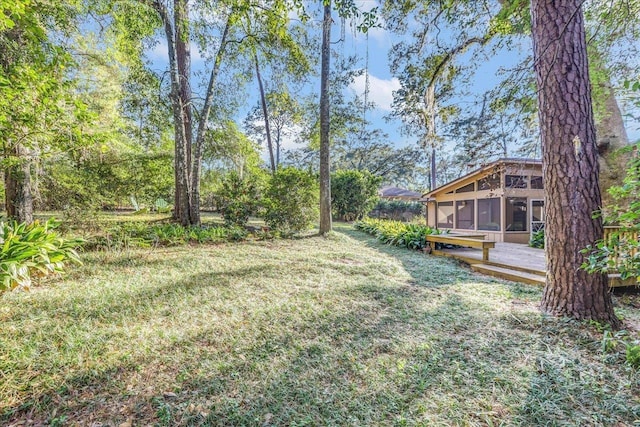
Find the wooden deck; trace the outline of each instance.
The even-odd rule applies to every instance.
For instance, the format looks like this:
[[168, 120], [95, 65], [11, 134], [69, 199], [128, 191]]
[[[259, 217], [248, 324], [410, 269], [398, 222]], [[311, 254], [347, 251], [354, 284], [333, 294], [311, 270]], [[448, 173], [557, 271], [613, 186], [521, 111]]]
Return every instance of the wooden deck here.
[[455, 258], [469, 264], [474, 271], [500, 278], [523, 283], [544, 286], [546, 273], [545, 266], [545, 257], [544, 250], [529, 247], [522, 244], [496, 242], [494, 248], [489, 250], [489, 260], [483, 260], [483, 251], [479, 249], [468, 248], [442, 249], [433, 252], [433, 254]]
[[[521, 244], [496, 242], [494, 248], [490, 250], [489, 257], [490, 262], [502, 265], [520, 267], [544, 272], [546, 267], [545, 254], [543, 249], [532, 248], [526, 245]], [[459, 248], [457, 249], [442, 249], [437, 252], [443, 252], [443, 255], [450, 256], [460, 259], [470, 264], [482, 263], [482, 250], [470, 248]]]
[[[469, 264], [474, 271], [500, 278], [530, 284], [545, 286], [546, 266], [545, 253], [543, 249], [532, 248], [522, 244], [496, 242], [494, 248], [490, 250], [488, 261], [483, 261], [483, 253], [481, 249], [466, 248], [442, 249], [433, 252], [434, 255], [448, 256], [462, 261]], [[619, 279], [619, 275], [610, 275], [610, 282], [612, 287], [636, 285], [635, 280], [623, 282]]]

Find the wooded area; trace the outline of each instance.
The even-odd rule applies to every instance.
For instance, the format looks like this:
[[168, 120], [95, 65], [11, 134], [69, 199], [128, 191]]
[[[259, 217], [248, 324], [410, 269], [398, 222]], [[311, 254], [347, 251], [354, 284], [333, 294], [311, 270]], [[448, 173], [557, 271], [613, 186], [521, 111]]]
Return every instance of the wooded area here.
[[[638, 131], [640, 123], [640, 0], [547, 2], [542, 0], [418, 1], [278, 0], [66, 0], [0, 0], [0, 129], [5, 219], [0, 228], [4, 247], [0, 260], [0, 321], [14, 315], [11, 304], [29, 309], [13, 290], [28, 289], [85, 261], [100, 269], [103, 256], [126, 267], [126, 252], [180, 247], [178, 265], [222, 245], [230, 252], [241, 251], [243, 241], [259, 260], [272, 244], [287, 255], [272, 255], [279, 262], [245, 267], [263, 269], [265, 276], [286, 274], [287, 279], [272, 279], [268, 287], [286, 286], [289, 279], [313, 294], [298, 278], [325, 268], [342, 271], [327, 247], [357, 253], [357, 239], [335, 222], [361, 220], [374, 210], [382, 185], [402, 187], [425, 194], [499, 158], [542, 158], [544, 230], [538, 238], [546, 253], [547, 277], [540, 304], [542, 313], [596, 324], [603, 343], [615, 334], [623, 334], [610, 348], [625, 347], [625, 362], [637, 370], [640, 348], [637, 335], [625, 335], [624, 311], [612, 297], [606, 275], [613, 273], [640, 281], [640, 249], [636, 237], [640, 227]], [[369, 46], [376, 35], [388, 44], [389, 81], [396, 85], [388, 112], [372, 100], [376, 90], [373, 69], [387, 53]], [[317, 232], [318, 263], [300, 259], [295, 280], [289, 276], [287, 240]], [[30, 398], [35, 408], [41, 396], [21, 394], [16, 376], [9, 390], [0, 385], [0, 397], [14, 396], [9, 408], [0, 406], [0, 420], [16, 420], [27, 413], [18, 407]], [[219, 286], [201, 261], [202, 279], [172, 270], [167, 280], [187, 293], [200, 286]], [[404, 238], [425, 240], [425, 227], [414, 224], [408, 231], [396, 224], [406, 248], [422, 249]], [[386, 271], [385, 256], [369, 263], [371, 269], [402, 283], [401, 273]], [[637, 405], [623, 416], [613, 414], [605, 421], [636, 422], [640, 417]], [[236, 269], [233, 259], [225, 259], [218, 274], [225, 279]], [[482, 75], [484, 64], [504, 60], [491, 78]], [[360, 413], [357, 422], [347, 416], [327, 417], [339, 423], [369, 423]], [[270, 423], [272, 412], [238, 423]], [[603, 224], [615, 225], [620, 230], [603, 240]], [[328, 344], [316, 343], [303, 351], [319, 355]], [[315, 256], [314, 247], [292, 239], [290, 243]], [[368, 296], [371, 284], [354, 279], [360, 292]], [[239, 273], [246, 286], [254, 286], [253, 274]], [[394, 135], [383, 121], [400, 125], [401, 135]], [[13, 362], [0, 356], [3, 377]], [[344, 264], [357, 269], [359, 261], [348, 256]], [[526, 424], [533, 419], [504, 414]], [[344, 313], [360, 303], [349, 299]], [[307, 424], [322, 423], [317, 413]], [[282, 425], [296, 420], [281, 415]], [[376, 416], [374, 425], [391, 420]], [[341, 283], [343, 293], [357, 292]], [[467, 208], [474, 219], [479, 207]], [[360, 46], [350, 55], [348, 44]], [[353, 90], [362, 81], [364, 90]]]

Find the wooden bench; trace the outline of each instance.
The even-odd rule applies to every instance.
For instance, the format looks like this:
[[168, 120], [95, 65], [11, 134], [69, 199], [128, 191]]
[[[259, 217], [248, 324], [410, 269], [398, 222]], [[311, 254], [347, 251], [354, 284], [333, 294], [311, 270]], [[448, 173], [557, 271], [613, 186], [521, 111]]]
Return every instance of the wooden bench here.
[[489, 261], [489, 249], [495, 247], [495, 242], [493, 241], [477, 238], [475, 236], [471, 237], [441, 234], [439, 235], [427, 235], [426, 240], [429, 244], [431, 251], [435, 250], [435, 243], [441, 243], [482, 249], [483, 253], [482, 257], [483, 261]]

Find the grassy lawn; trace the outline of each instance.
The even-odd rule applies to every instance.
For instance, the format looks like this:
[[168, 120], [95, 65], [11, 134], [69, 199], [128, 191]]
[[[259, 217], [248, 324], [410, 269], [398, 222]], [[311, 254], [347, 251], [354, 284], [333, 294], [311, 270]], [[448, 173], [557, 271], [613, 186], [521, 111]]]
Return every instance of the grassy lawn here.
[[[475, 275], [450, 260], [385, 246], [368, 236], [341, 225], [331, 238], [310, 237], [301, 239], [89, 253], [84, 255], [85, 263], [63, 279], [49, 282], [26, 293], [10, 293], [0, 299], [0, 424], [100, 425], [121, 426], [154, 425], [381, 425], [633, 425], [640, 422], [640, 373], [624, 363], [624, 353], [592, 325], [542, 316], [537, 309], [541, 290]], [[617, 297], [618, 311], [633, 324], [640, 320], [639, 310]]]

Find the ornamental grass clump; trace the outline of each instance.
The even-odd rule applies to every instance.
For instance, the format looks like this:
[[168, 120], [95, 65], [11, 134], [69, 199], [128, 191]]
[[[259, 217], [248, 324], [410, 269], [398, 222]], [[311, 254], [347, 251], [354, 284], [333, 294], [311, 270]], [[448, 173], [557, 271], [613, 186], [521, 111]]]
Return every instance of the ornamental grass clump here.
[[81, 264], [80, 260], [76, 250], [83, 242], [78, 239], [64, 239], [53, 230], [59, 225], [51, 219], [42, 224], [38, 221], [28, 224], [12, 221], [0, 223], [0, 293], [18, 288], [29, 289], [34, 279], [54, 273], [63, 272], [66, 263], [71, 262]]

